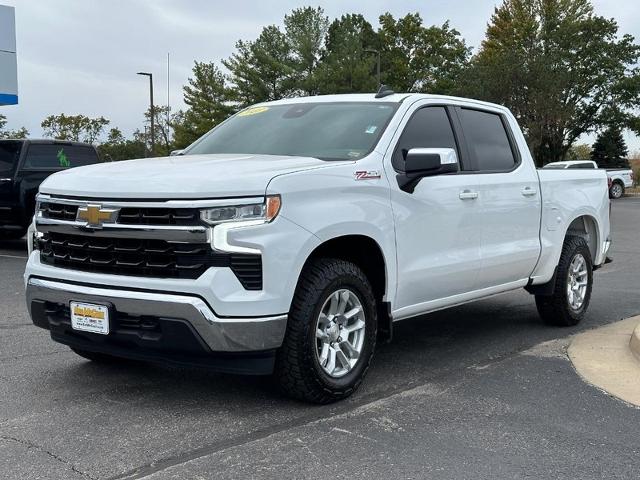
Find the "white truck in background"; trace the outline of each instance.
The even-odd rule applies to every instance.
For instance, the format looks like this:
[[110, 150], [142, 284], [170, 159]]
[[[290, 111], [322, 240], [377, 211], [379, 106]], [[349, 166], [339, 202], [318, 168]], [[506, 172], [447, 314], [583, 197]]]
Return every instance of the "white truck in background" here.
[[50, 177], [40, 186], [31, 251], [25, 273], [27, 303], [34, 324], [49, 330], [52, 338], [93, 361], [114, 361], [124, 358], [204, 366], [234, 373], [273, 374], [285, 393], [313, 402], [327, 403], [349, 396], [361, 383], [373, 357], [377, 339], [391, 339], [394, 322], [523, 287], [533, 294], [540, 315], [548, 324], [571, 326], [583, 319], [590, 302], [594, 271], [605, 263], [610, 245], [609, 204], [606, 174], [593, 168], [561, 173], [552, 169], [537, 170], [514, 116], [502, 106], [462, 98], [381, 91], [377, 94], [324, 96], [280, 100], [243, 109], [176, 156], [102, 164], [61, 172]]
[[[620, 198], [625, 194], [625, 189], [633, 187], [634, 183], [634, 173], [632, 169], [628, 168], [613, 168], [605, 170], [607, 174], [609, 187], [609, 194], [611, 198], [616, 199]], [[576, 160], [572, 161], [567, 161], [553, 162], [548, 164], [543, 167], [545, 169], [597, 169], [599, 168], [596, 162], [591, 160]]]

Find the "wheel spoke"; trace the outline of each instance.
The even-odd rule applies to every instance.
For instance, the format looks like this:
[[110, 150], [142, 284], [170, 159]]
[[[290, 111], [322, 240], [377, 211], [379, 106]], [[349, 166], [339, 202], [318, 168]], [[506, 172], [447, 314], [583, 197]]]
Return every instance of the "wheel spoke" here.
[[329, 304], [328, 314], [334, 316], [338, 313], [339, 296], [339, 292], [335, 292], [331, 297], [330, 306]]
[[364, 328], [365, 324], [365, 322], [359, 319], [351, 325], [347, 325], [345, 328], [349, 334], [360, 330]]
[[342, 342], [341, 341], [340, 346], [346, 353], [351, 359], [357, 359], [359, 356], [359, 352], [353, 347], [349, 341], [346, 340]]
[[321, 366], [325, 366], [327, 362], [329, 353], [330, 347], [328, 343], [323, 343], [322, 348], [322, 350], [319, 358], [319, 362]]
[[336, 351], [333, 347], [329, 347], [328, 354], [328, 361], [326, 365], [326, 369], [328, 373], [332, 374], [335, 369], [336, 363]]
[[316, 328], [316, 338], [322, 340], [323, 340], [327, 339], [327, 335], [325, 333], [322, 329], [318, 328], [317, 330]]
[[347, 371], [351, 369], [351, 365], [349, 361], [343, 352], [344, 351], [337, 349], [339, 350], [335, 350], [337, 359], [339, 361], [343, 368], [347, 370]]
[[344, 314], [347, 304], [349, 300], [349, 291], [344, 290], [340, 295], [340, 301], [339, 301], [337, 314], [341, 315]]
[[344, 319], [345, 317], [348, 321], [349, 320], [361, 312], [362, 312], [362, 307], [360, 306], [356, 306], [358, 307], [353, 308], [344, 314]]

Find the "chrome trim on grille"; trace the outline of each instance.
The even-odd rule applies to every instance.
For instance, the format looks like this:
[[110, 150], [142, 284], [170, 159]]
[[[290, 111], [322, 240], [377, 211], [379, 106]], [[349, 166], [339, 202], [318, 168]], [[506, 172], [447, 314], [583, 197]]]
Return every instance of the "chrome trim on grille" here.
[[93, 204], [99, 203], [103, 208], [201, 208], [208, 208], [220, 206], [226, 206], [241, 205], [264, 202], [264, 196], [244, 197], [214, 199], [208, 200], [178, 200], [156, 201], [124, 201], [95, 198], [81, 199], [76, 199], [55, 197], [45, 194], [40, 194], [36, 197], [38, 201], [63, 204], [84, 206], [90, 203]]
[[117, 238], [156, 239], [176, 243], [210, 243], [210, 238], [209, 228], [202, 226], [143, 225], [105, 224], [99, 229], [87, 228], [86, 222], [70, 221], [44, 218], [39, 211], [36, 216], [37, 231], [44, 233], [59, 233], [76, 234], [80, 233], [89, 236]]

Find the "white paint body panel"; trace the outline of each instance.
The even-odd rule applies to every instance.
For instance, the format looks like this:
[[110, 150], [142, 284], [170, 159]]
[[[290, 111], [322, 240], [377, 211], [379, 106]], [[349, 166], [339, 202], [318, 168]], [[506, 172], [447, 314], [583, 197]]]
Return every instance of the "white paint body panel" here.
[[633, 179], [633, 171], [630, 169], [622, 169], [618, 170], [607, 170], [607, 175], [611, 180], [612, 182], [617, 180], [623, 184], [625, 188], [629, 188], [633, 187], [634, 180]]
[[[609, 237], [609, 206], [606, 175], [599, 170], [537, 171], [515, 119], [506, 108], [471, 100], [436, 96], [395, 94], [383, 100], [401, 103], [372, 153], [357, 161], [328, 162], [311, 158], [250, 155], [201, 155], [94, 165], [52, 175], [41, 187], [43, 193], [98, 198], [206, 199], [273, 194], [281, 195], [283, 207], [273, 223], [231, 230], [228, 234], [228, 244], [258, 249], [264, 257], [264, 291], [245, 291], [228, 268], [212, 268], [197, 280], [154, 279], [84, 273], [40, 264], [37, 252], [31, 254], [25, 274], [84, 283], [195, 294], [208, 301], [218, 316], [263, 316], [287, 313], [304, 263], [314, 249], [330, 239], [347, 235], [366, 235], [378, 244], [385, 260], [386, 282], [385, 300], [390, 303], [394, 321], [525, 286], [528, 282], [543, 283], [550, 279], [557, 264], [566, 232], [573, 220], [584, 215], [592, 218], [597, 230], [594, 264], [604, 263], [603, 244]], [[522, 160], [516, 169], [508, 173], [442, 175], [422, 179], [412, 194], [399, 189], [390, 156], [411, 112], [431, 103], [479, 107], [506, 115]], [[283, 100], [275, 103], [338, 101], [376, 101], [372, 95], [345, 95]], [[355, 171], [376, 172], [380, 177], [356, 181]], [[462, 190], [474, 190], [478, 197], [469, 201], [460, 198]]]

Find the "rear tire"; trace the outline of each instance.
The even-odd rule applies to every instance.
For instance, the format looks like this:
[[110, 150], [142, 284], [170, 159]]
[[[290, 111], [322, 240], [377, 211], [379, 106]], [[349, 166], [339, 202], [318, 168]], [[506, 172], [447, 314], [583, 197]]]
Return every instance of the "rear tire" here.
[[109, 364], [122, 363], [128, 360], [121, 358], [102, 353], [94, 352], [74, 347], [69, 347], [73, 352], [82, 357], [93, 362], [104, 364]]
[[285, 339], [276, 359], [275, 376], [280, 387], [289, 396], [314, 403], [325, 404], [346, 398], [358, 388], [366, 374], [374, 353], [377, 331], [377, 315], [376, 300], [369, 281], [363, 272], [356, 264], [339, 259], [321, 258], [311, 262], [304, 270], [295, 293], [288, 321]]
[[625, 190], [624, 185], [617, 181], [612, 183], [611, 188], [610, 186], [609, 194], [612, 199], [617, 199], [621, 198], [624, 194]]
[[586, 242], [582, 237], [568, 236], [565, 240], [556, 273], [553, 295], [535, 295], [536, 305], [541, 318], [548, 324], [558, 326], [572, 326], [578, 324], [583, 318], [589, 305], [593, 282], [592, 261], [590, 251]]

